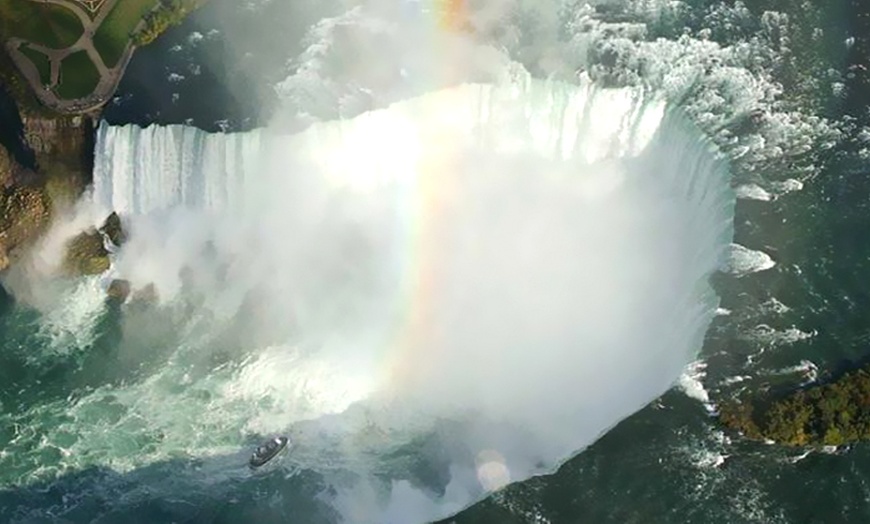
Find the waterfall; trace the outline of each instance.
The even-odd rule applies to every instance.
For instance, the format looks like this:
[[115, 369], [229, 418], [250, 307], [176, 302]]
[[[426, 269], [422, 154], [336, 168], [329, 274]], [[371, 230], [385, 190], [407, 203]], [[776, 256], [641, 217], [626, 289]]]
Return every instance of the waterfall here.
[[[294, 430], [305, 451], [301, 465], [321, 473], [335, 486], [336, 506], [359, 521], [405, 522], [443, 517], [508, 482], [549, 471], [668, 389], [699, 350], [718, 302], [706, 279], [723, 263], [732, 235], [734, 198], [727, 163], [681, 114], [642, 89], [600, 89], [586, 81], [574, 85], [528, 79], [497, 85], [467, 84], [434, 92], [344, 120], [318, 123], [292, 136], [269, 128], [243, 133], [211, 134], [185, 126], [99, 126], [92, 200], [98, 207], [119, 211], [130, 226], [131, 238], [117, 257], [115, 271], [138, 287], [153, 283], [167, 305], [184, 300], [196, 305], [195, 320], [178, 318], [179, 357], [152, 371], [146, 405], [174, 406], [180, 417], [163, 414], [154, 422], [168, 438], [154, 446], [167, 455], [173, 445], [196, 454], [195, 428], [209, 425], [218, 411], [226, 431], [217, 439], [231, 447], [239, 435]], [[176, 367], [202, 353], [226, 355], [235, 365], [190, 376]], [[396, 458], [403, 453], [424, 456], [444, 473], [434, 487]], [[439, 448], [397, 452], [423, 434], [438, 435]], [[160, 381], [183, 376], [185, 387], [156, 388]], [[196, 388], [212, 390], [206, 409], [202, 397], [184, 392]], [[88, 428], [81, 428], [80, 446], [88, 447]], [[377, 426], [385, 439], [363, 437]], [[119, 386], [138, 392], [145, 384]]]

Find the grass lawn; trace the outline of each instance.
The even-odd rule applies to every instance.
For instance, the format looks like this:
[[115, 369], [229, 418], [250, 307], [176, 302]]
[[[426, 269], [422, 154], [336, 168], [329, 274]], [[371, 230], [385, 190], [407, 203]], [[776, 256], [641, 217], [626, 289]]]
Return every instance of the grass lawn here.
[[93, 38], [94, 45], [100, 54], [106, 66], [110, 68], [116, 65], [128, 43], [131, 34], [145, 14], [151, 10], [158, 4], [158, 0], [123, 0], [117, 2], [99, 27]]
[[49, 58], [44, 54], [25, 44], [20, 46], [19, 50], [35, 65], [39, 73], [41, 85], [49, 85], [51, 81], [51, 64]]
[[82, 34], [84, 29], [78, 17], [70, 10], [60, 5], [36, 3], [28, 0], [1, 0], [0, 5], [0, 34], [4, 37], [18, 37], [50, 48], [59, 49], [67, 47], [75, 43]]
[[88, 56], [86, 51], [82, 50], [69, 55], [60, 63], [59, 84], [54, 90], [60, 98], [67, 99], [81, 98], [92, 93], [100, 79], [99, 73], [96, 67]]

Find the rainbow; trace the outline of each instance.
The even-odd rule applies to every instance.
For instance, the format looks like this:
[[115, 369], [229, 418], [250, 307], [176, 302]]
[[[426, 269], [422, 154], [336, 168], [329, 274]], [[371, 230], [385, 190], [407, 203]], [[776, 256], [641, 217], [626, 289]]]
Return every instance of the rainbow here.
[[[397, 265], [402, 276], [396, 308], [400, 317], [385, 339], [386, 354], [384, 362], [379, 368], [381, 375], [376, 382], [387, 388], [411, 386], [419, 370], [426, 369], [426, 360], [433, 358], [438, 346], [438, 333], [433, 324], [433, 305], [444, 277], [440, 259], [441, 246], [437, 240], [443, 236], [445, 211], [456, 197], [458, 168], [462, 161], [460, 147], [451, 123], [441, 121], [439, 125], [415, 126], [411, 150], [418, 153], [412, 161], [403, 189], [397, 195], [396, 209], [401, 210], [396, 223], [396, 227], [406, 246]], [[450, 51], [452, 47], [446, 43], [453, 38], [463, 38], [471, 33], [468, 7], [465, 0], [433, 0], [429, 2], [417, 2], [413, 8], [415, 16], [422, 18], [423, 29], [429, 36], [436, 50], [431, 57], [438, 63], [429, 65], [428, 74], [411, 81], [427, 85], [454, 84], [461, 79], [459, 63], [464, 57]], [[458, 93], [452, 95], [448, 92], [428, 99], [415, 107], [417, 120], [431, 124], [450, 114], [462, 101]]]
[[437, 14], [438, 27], [444, 30], [451, 31], [469, 31], [470, 25], [467, 6], [465, 0], [441, 0], [436, 2], [438, 15]]

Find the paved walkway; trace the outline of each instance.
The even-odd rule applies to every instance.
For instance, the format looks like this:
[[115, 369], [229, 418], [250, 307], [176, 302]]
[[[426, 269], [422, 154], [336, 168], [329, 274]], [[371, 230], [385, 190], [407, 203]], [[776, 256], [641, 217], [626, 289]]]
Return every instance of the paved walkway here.
[[[6, 43], [7, 51], [30, 84], [40, 101], [47, 106], [60, 112], [71, 113], [87, 112], [98, 108], [105, 104], [114, 92], [132, 55], [135, 46], [130, 41], [114, 68], [107, 68], [93, 43], [93, 35], [118, 0], [106, 0], [97, 16], [92, 20], [75, 0], [26, 0], [38, 3], [50, 3], [62, 6], [72, 11], [79, 19], [84, 29], [80, 38], [69, 47], [61, 49], [53, 49], [18, 38], [9, 38]], [[62, 60], [69, 55], [81, 50], [85, 50], [100, 75], [100, 80], [91, 94], [82, 98], [69, 100], [60, 98], [52, 91], [59, 81], [60, 65]], [[50, 61], [51, 67], [50, 82], [48, 86], [43, 85], [37, 68], [18, 48], [24, 42], [32, 48], [45, 54]], [[136, 30], [145, 22], [140, 22]]]
[[96, 13], [102, 6], [105, 0], [73, 0], [80, 4], [87, 9], [92, 13]]

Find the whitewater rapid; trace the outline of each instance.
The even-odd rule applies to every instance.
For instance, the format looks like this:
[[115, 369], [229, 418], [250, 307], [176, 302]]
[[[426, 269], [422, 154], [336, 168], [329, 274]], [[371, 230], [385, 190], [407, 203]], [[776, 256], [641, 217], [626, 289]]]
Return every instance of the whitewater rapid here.
[[[245, 133], [210, 134], [185, 126], [99, 126], [91, 207], [121, 213], [131, 237], [115, 257], [111, 276], [131, 280], [135, 289], [154, 284], [160, 302], [146, 307], [132, 302], [122, 308], [120, 353], [153, 352], [137, 379], [100, 387], [76, 399], [39, 408], [68, 415], [42, 417], [45, 446], [63, 440], [60, 462], [73, 469], [95, 464], [128, 471], [176, 457], [212, 460], [208, 473], [184, 473], [200, 483], [235, 475], [239, 452], [261, 435], [287, 431], [298, 444], [293, 466], [320, 474], [335, 493], [331, 504], [347, 519], [359, 522], [412, 522], [447, 516], [508, 483], [549, 471], [671, 387], [699, 350], [718, 301], [706, 279], [728, 259], [735, 198], [726, 161], [687, 119], [641, 88], [601, 89], [585, 79], [575, 85], [526, 78], [500, 84], [466, 84], [437, 91], [340, 121], [318, 123], [293, 136], [267, 128]], [[420, 462], [439, 472], [435, 479], [416, 470]], [[129, 437], [140, 443], [142, 452], [130, 454]], [[156, 325], [160, 336], [148, 345]]]

